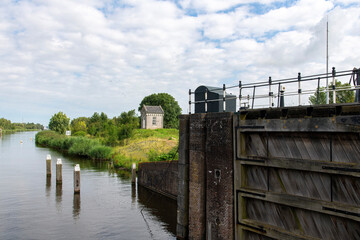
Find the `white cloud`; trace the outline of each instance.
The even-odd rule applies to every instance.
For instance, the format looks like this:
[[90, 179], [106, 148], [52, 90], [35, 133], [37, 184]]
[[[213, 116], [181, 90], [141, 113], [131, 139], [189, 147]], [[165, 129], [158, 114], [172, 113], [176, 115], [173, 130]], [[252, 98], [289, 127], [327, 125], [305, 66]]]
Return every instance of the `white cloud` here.
[[259, 0], [255, 1], [251, 0], [183, 0], [179, 1], [181, 6], [185, 9], [193, 9], [197, 11], [198, 12], [206, 12], [211, 13], [221, 11], [228, 10], [239, 5], [253, 3], [269, 4], [273, 2], [282, 2], [285, 0]]
[[[271, 76], [279, 78], [296, 76], [297, 72], [316, 73], [325, 69], [325, 18], [329, 14], [330, 32], [330, 66], [335, 65], [339, 68], [351, 68], [360, 62], [360, 57], [354, 54], [360, 35], [358, 24], [360, 15], [359, 6], [336, 6], [337, 2], [301, 0], [293, 3], [288, 7], [277, 7], [273, 4], [266, 13], [256, 14], [248, 4], [252, 1], [180, 1], [178, 7], [173, 1], [133, 0], [116, 1], [120, 6], [111, 0], [89, 0], [74, 1], [70, 0], [46, 1], [41, 0], [31, 1], [27, 0], [16, 2], [5, 0], [0, 3], [0, 84], [3, 93], [0, 100], [9, 104], [0, 108], [3, 117], [26, 113], [24, 121], [39, 121], [46, 124], [51, 115], [58, 111], [63, 111], [71, 117], [90, 116], [94, 111], [104, 112], [111, 116], [118, 115], [123, 111], [136, 109], [144, 96], [157, 92], [168, 92], [178, 100], [184, 112], [187, 112], [187, 92], [190, 87], [193, 91], [200, 84], [220, 86], [224, 83], [232, 85], [237, 83], [240, 79], [246, 82], [263, 80]], [[276, 2], [271, 0], [262, 0], [258, 3], [267, 4]], [[201, 13], [197, 16], [188, 15], [191, 10]], [[218, 12], [231, 9], [232, 11]]]

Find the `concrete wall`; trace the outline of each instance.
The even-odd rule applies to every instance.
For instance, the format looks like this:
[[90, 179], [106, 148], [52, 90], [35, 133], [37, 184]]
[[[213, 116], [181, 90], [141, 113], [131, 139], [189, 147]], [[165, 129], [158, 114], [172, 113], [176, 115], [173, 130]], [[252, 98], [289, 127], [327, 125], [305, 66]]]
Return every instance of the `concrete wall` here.
[[188, 116], [181, 116], [180, 121], [179, 164], [179, 170], [181, 165], [181, 171], [179, 171], [178, 219], [177, 237], [181, 239], [233, 239], [234, 230], [233, 221], [233, 158], [233, 113], [210, 113], [206, 114], [195, 114]]
[[178, 184], [178, 166], [177, 161], [165, 161], [163, 162], [157, 162], [139, 163], [138, 170], [138, 184], [154, 191], [162, 194], [171, 198], [175, 199], [177, 198]]

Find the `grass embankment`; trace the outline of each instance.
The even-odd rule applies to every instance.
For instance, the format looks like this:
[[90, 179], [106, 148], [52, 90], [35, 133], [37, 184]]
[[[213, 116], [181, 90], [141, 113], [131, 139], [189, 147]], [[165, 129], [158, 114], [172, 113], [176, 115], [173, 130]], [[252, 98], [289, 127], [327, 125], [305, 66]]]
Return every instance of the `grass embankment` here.
[[116, 166], [130, 169], [133, 162], [138, 165], [139, 162], [172, 160], [178, 158], [177, 153], [177, 149], [179, 138], [179, 131], [176, 129], [158, 129], [154, 130], [144, 129], [136, 129], [132, 137], [125, 140], [123, 145], [115, 147], [114, 164]]
[[25, 129], [4, 129], [2, 130], [2, 134], [10, 134], [18, 132], [22, 132], [35, 131], [41, 131], [41, 129], [27, 129], [23, 128]]
[[104, 145], [97, 139], [93, 139], [86, 137], [70, 137], [58, 134], [52, 131], [45, 131], [39, 132], [36, 136], [36, 143], [40, 145], [68, 152], [69, 154], [87, 157], [94, 159], [111, 160], [113, 161], [115, 166], [127, 169], [131, 169], [132, 163], [136, 163], [137, 166], [139, 162], [171, 160], [178, 158], [177, 151], [179, 133], [177, 129], [158, 129], [154, 130], [140, 129], [135, 129], [132, 137], [125, 139], [120, 146], [110, 147]]
[[35, 140], [37, 144], [48, 147], [56, 149], [61, 151], [65, 151], [72, 155], [75, 155], [92, 158], [93, 159], [99, 159], [106, 160], [110, 159], [113, 148], [102, 145], [98, 140], [85, 137], [71, 137], [59, 134], [53, 131], [43, 131], [36, 134]]

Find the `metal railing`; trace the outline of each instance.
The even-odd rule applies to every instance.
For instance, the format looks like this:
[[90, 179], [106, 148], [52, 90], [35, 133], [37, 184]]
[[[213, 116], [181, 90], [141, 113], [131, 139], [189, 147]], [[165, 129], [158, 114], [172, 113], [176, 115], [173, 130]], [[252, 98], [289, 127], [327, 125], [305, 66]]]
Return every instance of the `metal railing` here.
[[[296, 106], [293, 99], [297, 97], [298, 105], [310, 105], [308, 97], [308, 104], [302, 104], [303, 96], [314, 94], [316, 97], [316, 104], [319, 104], [319, 97], [322, 92], [326, 93], [326, 103], [330, 103], [330, 95], [332, 95], [332, 103], [336, 103], [336, 93], [343, 91], [356, 91], [355, 98], [355, 102], [360, 103], [360, 68], [356, 69], [336, 72], [335, 67], [333, 67], [331, 74], [324, 73], [307, 76], [303, 76], [299, 72], [297, 77], [284, 79], [272, 80], [271, 76], [267, 81], [252, 83], [247, 83], [243, 84], [240, 80], [238, 85], [226, 87], [224, 83], [222, 88], [211, 89], [213, 91], [222, 92], [222, 98], [214, 99], [208, 99], [208, 92], [207, 87], [204, 92], [195, 91], [193, 92], [189, 88], [189, 114], [191, 114], [191, 104], [205, 104], [205, 113], [208, 109], [208, 103], [219, 101], [222, 101], [224, 112], [226, 109], [226, 101], [234, 99], [238, 100], [239, 111], [246, 109], [262, 108], [267, 107], [271, 108], [276, 107], [285, 107], [285, 97], [292, 97], [292, 101], [286, 106]], [[340, 87], [336, 87], [336, 81], [346, 77], [350, 77], [349, 82], [350, 86]], [[204, 100], [198, 101], [192, 101], [192, 95], [196, 94], [204, 95]], [[232, 90], [237, 88], [239, 91], [239, 95], [228, 96], [226, 91]], [[322, 80], [326, 80], [325, 87], [321, 87]], [[264, 99], [268, 99], [268, 104], [264, 104]], [[287, 87], [285, 86], [289, 86], [290, 91], [285, 91]], [[274, 86], [277, 91], [276, 93], [273, 92]], [[277, 101], [277, 106], [275, 106], [275, 101]], [[329, 80], [331, 80], [331, 84], [329, 84]], [[257, 99], [257, 105], [255, 103]]]

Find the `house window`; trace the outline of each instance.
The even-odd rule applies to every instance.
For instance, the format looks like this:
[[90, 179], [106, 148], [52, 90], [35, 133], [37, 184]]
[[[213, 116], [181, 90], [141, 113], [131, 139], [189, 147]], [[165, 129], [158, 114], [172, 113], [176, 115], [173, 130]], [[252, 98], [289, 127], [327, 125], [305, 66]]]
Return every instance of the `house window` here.
[[155, 125], [156, 125], [156, 117], [153, 117], [153, 119], [152, 124]]

